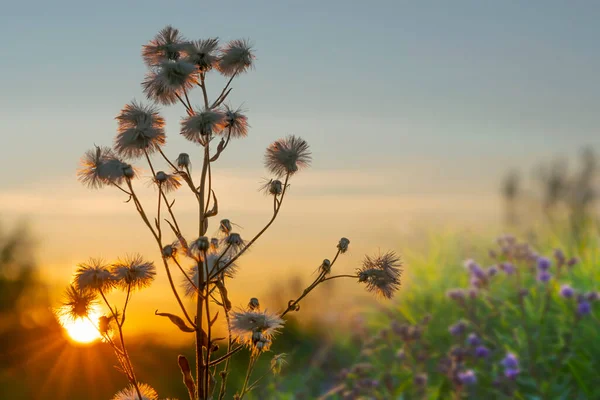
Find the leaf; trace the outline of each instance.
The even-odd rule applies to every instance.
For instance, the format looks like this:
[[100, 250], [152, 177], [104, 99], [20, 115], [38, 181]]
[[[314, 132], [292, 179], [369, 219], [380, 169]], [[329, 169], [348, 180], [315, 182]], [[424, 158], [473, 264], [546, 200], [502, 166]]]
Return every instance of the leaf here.
[[175, 324], [181, 331], [186, 332], [195, 332], [195, 329], [186, 325], [185, 321], [181, 318], [180, 317], [173, 314], [167, 313], [160, 313], [156, 309], [155, 314], [155, 315], [168, 317], [174, 325]]

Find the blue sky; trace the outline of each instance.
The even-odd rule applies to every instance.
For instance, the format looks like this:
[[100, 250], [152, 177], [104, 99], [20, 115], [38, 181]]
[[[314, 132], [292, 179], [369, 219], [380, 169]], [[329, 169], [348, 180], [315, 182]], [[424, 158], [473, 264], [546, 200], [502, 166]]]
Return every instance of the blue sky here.
[[[259, 247], [248, 256], [249, 264], [274, 265], [274, 258], [302, 242], [306, 249], [286, 270], [329, 248], [341, 235], [350, 237], [355, 252], [348, 259], [356, 262], [371, 249], [401, 248], [396, 235], [407, 232], [410, 219], [436, 219], [440, 212], [464, 221], [463, 209], [475, 219], [495, 208], [500, 176], [513, 167], [530, 168], [532, 164], [556, 155], [574, 155], [583, 144], [599, 145], [600, 67], [600, 3], [592, 1], [241, 1], [59, 1], [12, 1], [1, 6], [0, 19], [3, 56], [0, 65], [0, 169], [4, 171], [0, 188], [0, 216], [25, 216], [32, 219], [43, 243], [45, 260], [58, 273], [69, 274], [75, 262], [93, 255], [112, 259], [127, 251], [153, 252], [149, 239], [139, 233], [141, 225], [117, 193], [92, 193], [75, 182], [75, 172], [80, 155], [94, 144], [110, 145], [115, 133], [115, 116], [126, 102], [143, 99], [140, 84], [146, 71], [140, 56], [141, 46], [169, 23], [191, 39], [219, 36], [223, 41], [248, 37], [256, 44], [256, 69], [234, 81], [230, 103], [246, 107], [252, 127], [249, 138], [231, 145], [214, 171], [224, 182], [215, 186], [230, 200], [221, 202], [224, 215], [241, 224], [248, 235], [258, 230], [269, 215], [269, 204], [254, 190], [263, 174], [262, 150], [276, 138], [292, 133], [302, 136], [313, 146], [314, 162], [311, 170], [294, 178], [294, 190], [273, 235], [264, 240], [273, 247]], [[167, 153], [175, 157], [181, 150], [193, 151], [177, 131], [183, 109], [176, 106], [162, 109], [168, 126]], [[207, 80], [214, 97], [224, 82], [214, 73]], [[182, 214], [194, 212], [183, 203], [178, 203]]]
[[[516, 165], [526, 158], [575, 150], [584, 143], [597, 144], [600, 96], [600, 53], [598, 49], [600, 6], [594, 2], [464, 1], [380, 2], [312, 1], [292, 2], [110, 1], [90, 2], [60, 0], [51, 2], [23, 1], [4, 5], [0, 22], [5, 60], [0, 67], [0, 125], [5, 144], [0, 151], [0, 163], [10, 167], [28, 153], [37, 161], [22, 167], [34, 180], [42, 163], [46, 175], [61, 176], [71, 174], [78, 156], [92, 143], [111, 143], [115, 125], [113, 118], [122, 105], [133, 98], [143, 99], [139, 85], [145, 70], [139, 55], [140, 47], [167, 23], [176, 26], [189, 38], [217, 36], [225, 40], [244, 36], [254, 41], [258, 58], [255, 71], [236, 81], [232, 104], [245, 104], [253, 127], [252, 138], [230, 155], [240, 167], [261, 167], [257, 153], [274, 138], [291, 132], [304, 136], [314, 147], [316, 168], [394, 168], [424, 160], [462, 172], [454, 164], [469, 158], [480, 164], [503, 162]], [[185, 145], [176, 135], [180, 110], [173, 106], [164, 112], [170, 123], [173, 147]], [[24, 176], [12, 176], [5, 184], [19, 184]]]

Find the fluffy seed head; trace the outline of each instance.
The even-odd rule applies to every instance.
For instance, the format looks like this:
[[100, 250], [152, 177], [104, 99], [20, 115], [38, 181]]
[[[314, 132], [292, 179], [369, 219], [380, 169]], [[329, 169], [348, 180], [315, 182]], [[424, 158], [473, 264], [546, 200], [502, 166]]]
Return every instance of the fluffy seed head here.
[[181, 122], [181, 134], [187, 139], [193, 142], [200, 143], [206, 143], [207, 138], [222, 131], [226, 123], [225, 120], [225, 115], [219, 110], [212, 110], [206, 109], [204, 110], [196, 110], [194, 114], [185, 118]]
[[265, 165], [272, 173], [278, 177], [286, 176], [287, 174], [292, 175], [302, 168], [309, 166], [312, 159], [308, 143], [304, 140], [296, 136], [291, 135], [283, 139], [277, 140], [268, 147], [265, 154]]
[[190, 256], [198, 261], [202, 259], [204, 252], [208, 251], [210, 247], [209, 239], [205, 236], [201, 236], [190, 244], [189, 249]]
[[226, 44], [218, 58], [217, 67], [220, 73], [228, 77], [245, 72], [249, 69], [252, 68], [255, 57], [253, 53], [251, 44], [246, 40], [233, 40]]
[[[221, 253], [210, 251], [212, 252], [207, 253], [205, 261], [200, 260], [189, 270], [188, 275], [190, 279], [185, 278], [181, 281], [187, 296], [194, 296], [196, 293], [196, 288], [200, 288], [200, 277], [202, 277], [202, 282], [205, 282], [208, 278], [206, 273], [206, 269], [207, 266], [209, 276], [223, 269], [228, 264], [231, 259], [226, 255], [221, 256]], [[230, 277], [232, 277], [237, 269], [237, 265], [234, 263], [226, 267], [220, 274]]]
[[80, 167], [77, 172], [78, 179], [85, 185], [91, 188], [96, 189], [100, 188], [106, 185], [115, 184], [121, 184], [126, 177], [125, 171], [128, 171], [127, 178], [131, 178], [136, 174], [132, 167], [128, 164], [118, 159], [114, 152], [109, 148], [96, 146], [95, 148], [87, 151], [81, 159], [80, 163]]
[[223, 134], [230, 134], [232, 138], [241, 138], [247, 136], [249, 126], [247, 117], [242, 112], [241, 108], [234, 109], [226, 105], [224, 109], [224, 129], [220, 132]]
[[190, 63], [196, 66], [200, 72], [205, 72], [213, 68], [218, 58], [216, 52], [218, 49], [218, 38], [210, 38], [199, 40], [186, 42], [181, 45], [181, 49], [185, 55], [185, 60]]
[[225, 237], [224, 241], [229, 248], [231, 252], [236, 253], [240, 251], [245, 245], [245, 242], [238, 233], [232, 232], [227, 236]]
[[74, 320], [88, 316], [96, 300], [96, 295], [93, 291], [79, 289], [73, 285], [69, 285], [66, 289], [62, 306], [57, 311], [57, 315], [64, 316], [71, 320]]
[[170, 105], [176, 103], [183, 94], [185, 90], [191, 89], [197, 82], [196, 69], [194, 65], [182, 60], [176, 61], [164, 61], [147, 73], [142, 85], [143, 90], [147, 97], [152, 100], [165, 105]]
[[179, 181], [179, 176], [173, 174], [169, 174], [163, 171], [158, 171], [155, 176], [154, 180], [153, 180], [155, 184], [161, 188], [165, 193], [168, 193], [176, 190], [182, 185]]
[[108, 265], [104, 264], [103, 260], [97, 259], [90, 259], [88, 262], [79, 264], [76, 270], [74, 279], [75, 285], [79, 290], [100, 291], [106, 292], [112, 289], [116, 283]]
[[115, 140], [115, 149], [122, 157], [135, 158], [143, 156], [145, 152], [152, 153], [159, 149], [166, 142], [164, 127], [165, 123], [164, 119], [160, 116], [157, 109], [151, 106], [145, 106], [134, 101], [124, 107], [116, 118], [118, 122], [117, 136]]
[[400, 287], [401, 265], [400, 258], [392, 251], [376, 257], [365, 256], [362, 267], [356, 270], [360, 282], [366, 283], [368, 291], [374, 292], [386, 298], [391, 298]]
[[119, 261], [112, 266], [112, 273], [117, 283], [117, 285], [124, 289], [141, 289], [150, 286], [156, 275], [156, 269], [153, 263], [146, 261], [139, 255], [135, 255]]
[[227, 235], [231, 232], [232, 228], [232, 225], [229, 219], [222, 219], [220, 222], [219, 231], [226, 235]]
[[[131, 385], [126, 388], [122, 390], [115, 395], [112, 400], [140, 400], [136, 390], [134, 386]], [[144, 383], [138, 385], [142, 396], [142, 400], [158, 400], [158, 395], [156, 391], [150, 386]]]
[[[284, 322], [277, 314], [270, 313], [267, 311], [246, 311], [241, 310], [232, 312], [232, 319], [231, 323], [232, 333], [240, 343], [250, 346], [264, 338], [268, 340], [283, 326]], [[261, 337], [256, 337], [258, 333]]]
[[180, 57], [180, 52], [184, 41], [178, 30], [170, 26], [166, 26], [147, 44], [142, 47], [142, 56], [146, 65], [151, 66], [157, 65], [165, 61], [174, 60], [178, 60]]

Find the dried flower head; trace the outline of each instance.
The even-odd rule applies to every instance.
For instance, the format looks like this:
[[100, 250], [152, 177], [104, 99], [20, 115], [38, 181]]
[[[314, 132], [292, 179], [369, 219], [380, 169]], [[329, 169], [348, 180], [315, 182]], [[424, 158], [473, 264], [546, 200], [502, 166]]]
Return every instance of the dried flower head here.
[[266, 195], [272, 195], [277, 196], [283, 193], [283, 184], [280, 180], [276, 180], [270, 179], [269, 180], [265, 180], [265, 183], [258, 189]]
[[274, 174], [278, 177], [282, 177], [288, 175], [292, 175], [302, 168], [310, 166], [311, 156], [309, 146], [306, 141], [298, 137], [292, 135], [282, 139], [277, 140], [268, 147], [265, 154], [265, 166]]
[[237, 253], [245, 247], [246, 243], [241, 237], [240, 234], [234, 232], [230, 232], [223, 240], [224, 242], [227, 246], [230, 252], [235, 253]]
[[87, 317], [95, 304], [96, 296], [94, 292], [87, 290], [81, 290], [73, 285], [69, 285], [66, 290], [62, 306], [57, 310], [57, 314], [62, 317], [66, 318], [70, 320]]
[[141, 255], [135, 255], [119, 261], [112, 266], [112, 273], [118, 285], [124, 289], [141, 289], [150, 286], [156, 275], [156, 269], [153, 263], [143, 259]]
[[143, 399], [140, 399], [138, 395], [135, 386], [131, 385], [117, 393], [112, 400], [154, 400], [158, 400], [158, 395], [156, 391], [150, 386], [146, 384], [142, 383], [138, 385]]
[[210, 247], [209, 239], [205, 236], [202, 236], [192, 242], [189, 246], [189, 253], [188, 255], [198, 261], [202, 260], [204, 256], [204, 253], [208, 251]]
[[329, 274], [331, 270], [331, 261], [328, 259], [324, 259], [319, 268], [319, 271], [320, 273]]
[[179, 181], [179, 176], [174, 174], [169, 174], [163, 171], [157, 171], [153, 181], [163, 192], [168, 193], [176, 190], [182, 185]]
[[220, 133], [226, 133], [233, 138], [241, 138], [247, 136], [249, 126], [247, 117], [243, 114], [241, 108], [234, 109], [227, 105], [226, 104], [224, 111], [224, 128]]
[[189, 168], [191, 167], [191, 163], [189, 154], [185, 153], [180, 153], [176, 160], [176, 165], [180, 168]]
[[[121, 184], [125, 178], [131, 178], [136, 174], [130, 165], [118, 159], [118, 158], [110, 148], [96, 146], [95, 149], [88, 150], [80, 160], [81, 165], [77, 172], [78, 179], [84, 184], [91, 188], [95, 189], [100, 188], [106, 185], [115, 184]], [[131, 173], [126, 175], [126, 169]]]
[[367, 284], [367, 290], [378, 294], [386, 298], [391, 298], [396, 290], [400, 288], [401, 265], [400, 258], [393, 252], [389, 252], [374, 258], [369, 256], [365, 256], [362, 267], [356, 270], [359, 278], [359, 282], [363, 282]]
[[133, 158], [141, 157], [146, 153], [153, 153], [165, 144], [165, 133], [164, 129], [165, 123], [164, 119], [160, 116], [157, 108], [150, 106], [144, 106], [134, 101], [124, 107], [116, 118], [118, 122], [117, 136], [115, 140], [115, 150], [124, 157]]
[[104, 292], [108, 291], [114, 287], [116, 283], [108, 265], [106, 265], [101, 259], [90, 259], [88, 262], [79, 264], [77, 267], [74, 278], [75, 285], [80, 290], [102, 291]]
[[179, 59], [182, 46], [184, 40], [177, 29], [170, 26], [166, 26], [147, 44], [142, 47], [142, 56], [147, 66], [154, 66], [166, 61]]
[[225, 115], [219, 110], [203, 109], [205, 110], [196, 110], [193, 115], [189, 116], [181, 121], [181, 134], [187, 139], [193, 142], [200, 143], [206, 143], [207, 138], [222, 131], [225, 126]]
[[185, 54], [185, 60], [190, 63], [196, 66], [200, 72], [205, 72], [213, 68], [218, 58], [216, 53], [219, 45], [218, 38], [208, 38], [199, 40], [186, 42], [181, 45], [181, 49]]
[[176, 61], [164, 61], [147, 73], [142, 85], [144, 92], [149, 99], [165, 105], [170, 105], [176, 103], [186, 90], [190, 89], [197, 83], [196, 68], [194, 65], [182, 60]]
[[251, 44], [246, 40], [241, 40], [233, 40], [226, 44], [218, 58], [217, 67], [220, 73], [228, 77], [245, 72], [252, 67], [255, 57], [253, 54]]
[[263, 338], [270, 340], [273, 335], [283, 326], [284, 322], [277, 314], [270, 313], [267, 311], [250, 311], [240, 310], [232, 312], [231, 317], [231, 325], [232, 333], [240, 343], [250, 346], [254, 345], [258, 341]]
[[342, 237], [339, 241], [337, 247], [340, 252], [340, 253], [344, 254], [348, 250], [349, 244], [350, 242], [348, 238]]

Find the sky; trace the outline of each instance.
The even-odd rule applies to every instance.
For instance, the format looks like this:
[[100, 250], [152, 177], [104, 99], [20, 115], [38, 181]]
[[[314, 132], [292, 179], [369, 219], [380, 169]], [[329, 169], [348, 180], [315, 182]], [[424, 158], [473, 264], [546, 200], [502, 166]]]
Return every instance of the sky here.
[[[150, 237], [119, 192], [91, 191], [78, 184], [74, 175], [81, 155], [95, 144], [110, 145], [115, 135], [117, 113], [129, 100], [145, 100], [140, 85], [146, 70], [140, 56], [141, 47], [166, 25], [174, 25], [189, 39], [219, 37], [222, 41], [249, 37], [256, 51], [255, 69], [235, 80], [229, 102], [245, 107], [252, 128], [247, 139], [233, 143], [214, 168], [222, 213], [240, 226], [246, 237], [257, 231], [269, 217], [269, 204], [255, 189], [267, 174], [262, 165], [263, 149], [275, 139], [293, 133], [309, 141], [314, 159], [311, 169], [294, 178], [289, 200], [274, 228], [248, 257], [240, 285], [267, 288], [263, 271], [273, 267], [275, 276], [308, 275], [342, 235], [350, 238], [354, 249], [343, 269], [352, 270], [364, 254], [388, 247], [403, 250], [399, 238], [420, 221], [437, 222], [444, 217], [467, 223], [497, 214], [499, 179], [513, 167], [529, 172], [535, 163], [556, 156], [573, 156], [583, 145], [599, 146], [600, 56], [598, 49], [600, 4], [593, 1], [379, 1], [363, 2], [333, 1], [93, 1], [11, 2], [2, 6], [0, 29], [4, 57], [0, 67], [0, 168], [4, 171], [0, 190], [0, 219], [29, 221], [40, 244], [40, 262], [50, 282], [66, 282], [76, 263], [92, 255], [113, 259], [125, 253], [154, 254]], [[172, 106], [160, 110], [167, 120], [167, 153], [175, 157], [180, 151], [194, 151], [178, 133], [182, 107]], [[215, 72], [208, 77], [209, 94], [217, 95], [224, 82]], [[184, 198], [177, 206], [182, 216], [193, 220], [193, 205]], [[144, 188], [147, 201], [152, 201], [153, 190]], [[201, 102], [197, 92], [192, 94], [195, 105]]]

